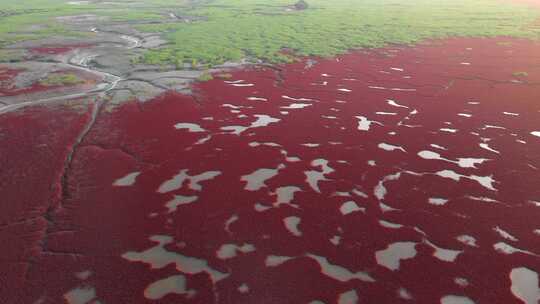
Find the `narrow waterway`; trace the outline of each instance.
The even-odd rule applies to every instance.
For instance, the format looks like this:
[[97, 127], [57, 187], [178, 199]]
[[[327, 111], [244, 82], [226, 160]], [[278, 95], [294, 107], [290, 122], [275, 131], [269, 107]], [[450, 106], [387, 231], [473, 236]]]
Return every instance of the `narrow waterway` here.
[[[116, 87], [118, 83], [124, 80], [122, 77], [103, 71], [91, 66], [90, 62], [99, 56], [99, 53], [92, 53], [92, 49], [86, 49], [77, 48], [71, 52], [70, 56], [63, 62], [61, 62], [55, 64], [66, 69], [75, 69], [94, 74], [101, 78], [103, 82], [96, 84], [95, 88], [82, 92], [44, 98], [30, 101], [7, 105], [0, 107], [0, 114], [7, 113], [25, 107], [53, 102], [97, 95], [103, 96]], [[142, 40], [138, 37], [113, 32], [101, 31], [96, 28], [92, 28], [91, 32], [97, 33], [104, 32], [118, 35], [122, 40], [126, 41], [125, 49], [128, 50], [141, 47]]]

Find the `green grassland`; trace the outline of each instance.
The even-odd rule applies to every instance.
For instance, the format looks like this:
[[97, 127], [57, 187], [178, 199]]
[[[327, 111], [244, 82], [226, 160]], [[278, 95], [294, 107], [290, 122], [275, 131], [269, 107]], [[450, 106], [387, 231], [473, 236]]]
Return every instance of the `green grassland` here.
[[163, 10], [186, 8], [189, 0], [114, 0], [115, 5], [101, 3], [101, 1], [96, 1], [83, 5], [71, 5], [68, 0], [0, 0], [0, 47], [20, 41], [58, 36], [69, 36], [84, 37], [85, 33], [73, 30], [69, 26], [58, 21], [55, 17], [66, 16], [72, 16], [84, 14], [92, 14], [109, 17], [113, 21], [121, 21], [154, 20], [163, 18], [162, 14]]
[[260, 59], [270, 62], [279, 62], [288, 61], [292, 58], [282, 52], [283, 48], [291, 49], [298, 55], [331, 56], [355, 48], [384, 46], [389, 43], [409, 44], [430, 38], [441, 38], [453, 36], [493, 36], [502, 35], [535, 38], [539, 38], [540, 32], [526, 26], [539, 17], [538, 12], [524, 7], [493, 0], [350, 0], [311, 0], [309, 9], [304, 11], [285, 11], [284, 6], [292, 2], [285, 1], [221, 0], [191, 11], [191, 13], [208, 18], [207, 20], [188, 24], [147, 25], [138, 27], [142, 30], [166, 32], [166, 38], [173, 43], [166, 48], [148, 52], [145, 56], [146, 61], [152, 63], [169, 63], [190, 62], [216, 64], [229, 60], [237, 60], [247, 57]]
[[[69, 35], [71, 32], [54, 21], [55, 11], [36, 9], [20, 9], [6, 10], [2, 7], [2, 14], [0, 14], [0, 46], [2, 46], [19, 41], [42, 38], [54, 35]], [[35, 25], [40, 25], [36, 28], [31, 27]]]
[[15, 62], [23, 60], [24, 54], [18, 50], [8, 50], [0, 49], [0, 63]]
[[[98, 1], [83, 5], [70, 5], [64, 0], [0, 0], [0, 35], [0, 46], [22, 40], [41, 38], [54, 35], [83, 35], [56, 21], [55, 17], [90, 13], [109, 17], [113, 21], [155, 20], [155, 23], [133, 25], [141, 31], [162, 33], [170, 43], [164, 47], [145, 52], [140, 60], [153, 64], [174, 64], [181, 67], [186, 63], [203, 68], [229, 61], [235, 61], [245, 58], [274, 63], [294, 60], [294, 56], [331, 56], [357, 48], [381, 47], [390, 43], [411, 44], [426, 39], [456, 36], [485, 36], [489, 37], [501, 35], [536, 39], [540, 38], [540, 28], [528, 26], [540, 17], [540, 10], [534, 10], [522, 5], [514, 4], [509, 0], [309, 0], [309, 9], [301, 11], [292, 11], [285, 8], [295, 0], [198, 0], [139, 0], [135, 2], [126, 0], [115, 0], [113, 4], [104, 5]], [[195, 22], [161, 22], [169, 12], [182, 16], [194, 17]], [[34, 24], [43, 25], [37, 30], [28, 30]]]
[[39, 81], [40, 84], [44, 86], [59, 86], [74, 85], [84, 83], [84, 81], [76, 75], [71, 73], [53, 73], [48, 75], [44, 78]]

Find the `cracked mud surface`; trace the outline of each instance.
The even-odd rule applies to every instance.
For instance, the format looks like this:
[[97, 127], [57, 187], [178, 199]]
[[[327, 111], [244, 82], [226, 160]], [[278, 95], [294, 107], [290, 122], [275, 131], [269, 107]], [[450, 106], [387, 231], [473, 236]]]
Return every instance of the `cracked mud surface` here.
[[[36, 106], [0, 115], [1, 197], [14, 203], [0, 215], [0, 235], [10, 243], [0, 260], [0, 272], [9, 274], [0, 286], [2, 303], [443, 303], [536, 303], [540, 297], [538, 282], [540, 247], [540, 193], [537, 182], [540, 178], [540, 44], [525, 40], [503, 38], [432, 41], [413, 47], [398, 47], [356, 52], [330, 59], [315, 59], [274, 67], [257, 67], [233, 71], [230, 79], [216, 79], [192, 86], [192, 96], [168, 91], [144, 103], [133, 101], [109, 108], [111, 101], [83, 98], [61, 105]], [[134, 91], [135, 83], [114, 88]]]

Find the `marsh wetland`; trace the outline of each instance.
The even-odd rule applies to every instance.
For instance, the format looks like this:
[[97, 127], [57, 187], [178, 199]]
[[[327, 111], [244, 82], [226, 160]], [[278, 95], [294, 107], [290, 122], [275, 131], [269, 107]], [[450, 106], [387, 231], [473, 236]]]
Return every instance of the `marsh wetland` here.
[[0, 302], [41, 304], [170, 303], [301, 303], [311, 304], [412, 303], [468, 304], [473, 303], [540, 303], [540, 2], [533, 0], [367, 0], [305, 1], [222, 0], [208, 1], [139, 0], [96, 1], [23, 0], [0, 5], [0, 241], [6, 246], [0, 255]]

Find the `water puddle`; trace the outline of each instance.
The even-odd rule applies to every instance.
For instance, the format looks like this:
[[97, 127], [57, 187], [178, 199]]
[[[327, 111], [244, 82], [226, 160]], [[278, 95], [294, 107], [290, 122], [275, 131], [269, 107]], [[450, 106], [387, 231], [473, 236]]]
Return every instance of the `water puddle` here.
[[384, 150], [387, 151], [394, 151], [398, 150], [406, 153], [407, 152], [403, 147], [390, 144], [386, 143], [380, 143], [378, 146], [379, 148]]
[[140, 174], [142, 172], [133, 172], [131, 173], [130, 173], [125, 176], [114, 181], [113, 186], [125, 187], [132, 186], [135, 184], [137, 178]]
[[328, 161], [324, 159], [316, 159], [311, 162], [311, 166], [316, 167], [321, 167], [321, 171], [311, 170], [304, 172], [306, 176], [306, 181], [311, 188], [315, 191], [320, 193], [321, 191], [319, 187], [319, 182], [324, 181], [330, 180], [326, 178], [326, 175], [331, 173], [335, 171], [334, 169], [328, 166]]
[[353, 272], [341, 266], [329, 263], [328, 259], [324, 257], [319, 256], [312, 254], [307, 254], [306, 256], [316, 261], [319, 265], [322, 273], [328, 277], [341, 282], [347, 282], [356, 279], [365, 282], [376, 282], [368, 273], [361, 271], [357, 272]]
[[366, 117], [362, 116], [357, 116], [355, 117], [359, 120], [358, 123], [358, 130], [363, 131], [369, 131], [372, 124], [383, 126], [383, 124], [379, 122], [367, 119]]
[[490, 159], [480, 158], [458, 158], [457, 161], [452, 160], [441, 157], [439, 153], [427, 150], [423, 150], [423, 151], [418, 152], [418, 156], [419, 156], [424, 159], [429, 160], [439, 160], [448, 162], [456, 164], [460, 167], [463, 168], [477, 168], [476, 165], [479, 165], [489, 160]]
[[96, 293], [95, 288], [89, 286], [85, 286], [83, 287], [79, 287], [75, 288], [64, 294], [64, 298], [67, 302], [69, 304], [87, 304], [96, 299]]
[[526, 304], [537, 304], [540, 300], [540, 295], [539, 278], [538, 273], [529, 269], [525, 267], [513, 268], [510, 273], [511, 287], [511, 291], [517, 298], [521, 300]]
[[216, 253], [217, 258], [224, 260], [226, 259], [230, 259], [235, 257], [240, 253], [245, 253], [243, 254], [254, 252], [255, 250], [255, 246], [251, 244], [245, 244], [241, 245], [241, 246], [233, 244], [225, 244], [220, 247]]
[[355, 290], [351, 290], [340, 294], [338, 298], [337, 304], [357, 304], [359, 300], [359, 298], [357, 293]]
[[244, 182], [246, 182], [245, 190], [251, 191], [255, 191], [259, 190], [264, 187], [268, 186], [264, 183], [268, 180], [278, 175], [279, 171], [285, 168], [284, 164], [280, 164], [276, 169], [266, 169], [268, 168], [258, 169], [250, 174], [242, 176], [240, 179]]
[[155, 246], [140, 252], [132, 251], [127, 252], [122, 255], [123, 258], [131, 262], [141, 262], [149, 265], [154, 269], [158, 269], [163, 268], [171, 264], [175, 265], [177, 270], [186, 274], [191, 274], [206, 273], [214, 284], [226, 278], [228, 274], [220, 272], [211, 268], [205, 260], [187, 256], [165, 249], [165, 246], [173, 242], [172, 237], [168, 236], [157, 235], [150, 237], [150, 241], [157, 243]]
[[268, 115], [253, 115], [258, 119], [249, 126], [229, 126], [221, 127], [221, 130], [226, 131], [230, 131], [231, 134], [239, 135], [249, 129], [263, 127], [265, 127], [271, 124], [279, 122], [281, 119], [274, 118]]
[[301, 221], [301, 218], [294, 216], [290, 216], [283, 219], [284, 224], [286, 229], [293, 235], [297, 237], [298, 237], [302, 236], [302, 232], [299, 229], [299, 225]]
[[210, 171], [197, 175], [191, 176], [188, 174], [189, 170], [187, 169], [182, 169], [178, 174], [174, 176], [169, 180], [162, 183], [157, 191], [157, 192], [162, 193], [167, 193], [173, 191], [178, 190], [182, 188], [184, 183], [187, 182], [189, 188], [193, 190], [200, 191], [202, 190], [202, 186], [200, 183], [204, 181], [211, 180], [220, 175], [221, 175], [221, 171]]
[[452, 295], [448, 295], [441, 298], [441, 304], [474, 304], [476, 303], [469, 298], [464, 296], [462, 296]]
[[354, 201], [347, 201], [341, 205], [340, 210], [341, 214], [345, 215], [356, 212], [360, 211], [364, 213], [365, 213], [366, 209], [364, 208], [359, 207]]
[[205, 132], [206, 130], [202, 128], [197, 124], [189, 123], [177, 123], [174, 127], [179, 130], [180, 130], [184, 129], [189, 131], [190, 132]]
[[186, 284], [187, 281], [184, 275], [174, 275], [157, 281], [152, 283], [145, 289], [144, 294], [147, 299], [154, 300], [158, 300], [170, 294], [186, 295], [189, 297], [195, 296], [196, 291], [187, 289]]
[[192, 196], [174, 195], [174, 198], [166, 203], [165, 206], [168, 210], [169, 213], [172, 213], [176, 211], [179, 206], [184, 205], [190, 204], [195, 202], [198, 200], [198, 196]]
[[375, 257], [378, 264], [384, 267], [393, 271], [399, 270], [401, 261], [411, 259], [415, 257], [417, 253], [415, 247], [417, 244], [413, 242], [399, 242], [388, 245], [386, 249], [375, 252]]
[[282, 204], [287, 204], [292, 205], [292, 201], [294, 200], [295, 193], [298, 192], [302, 191], [301, 188], [294, 186], [287, 186], [283, 187], [280, 187], [275, 190], [275, 195], [277, 196], [276, 201], [273, 206], [278, 206]]

